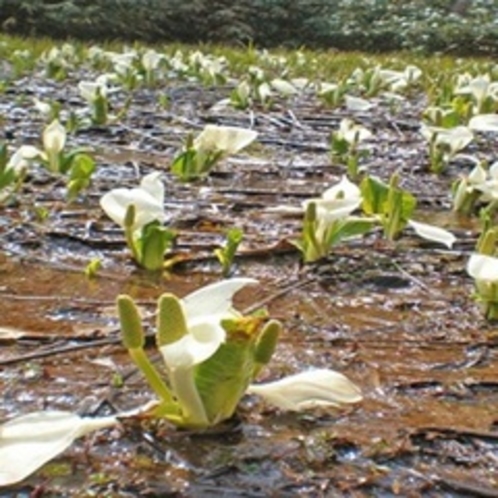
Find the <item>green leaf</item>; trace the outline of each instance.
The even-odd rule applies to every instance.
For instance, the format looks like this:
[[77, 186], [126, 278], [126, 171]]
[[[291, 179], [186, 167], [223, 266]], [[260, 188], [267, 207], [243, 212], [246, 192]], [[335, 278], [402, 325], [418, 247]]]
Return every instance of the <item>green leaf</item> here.
[[341, 241], [349, 238], [365, 234], [373, 228], [378, 222], [378, 218], [349, 217], [343, 220], [337, 220], [333, 228], [328, 235], [327, 244], [329, 248], [337, 244]]
[[416, 207], [417, 200], [411, 193], [402, 190], [397, 187], [398, 175], [393, 173], [389, 186], [376, 177], [365, 177], [361, 183], [360, 188], [363, 197], [362, 208], [366, 215], [377, 215], [384, 229], [384, 233], [389, 240], [393, 240], [406, 225]]
[[197, 179], [199, 177], [199, 173], [196, 170], [195, 165], [196, 151], [193, 149], [188, 149], [175, 158], [171, 166], [171, 172], [176, 176], [182, 181], [187, 182]]
[[404, 191], [400, 191], [401, 195], [398, 202], [400, 203], [401, 207], [401, 219], [405, 224], [411, 217], [415, 210], [417, 204], [417, 200], [415, 196], [408, 192]]
[[87, 277], [90, 278], [95, 278], [97, 275], [102, 265], [101, 259], [97, 258], [93, 258], [88, 264], [85, 268], [84, 272]]
[[[11, 168], [12, 169], [7, 169], [3, 168], [3, 170], [0, 166], [0, 190], [7, 187], [15, 182], [16, 178], [16, 172]], [[4, 160], [0, 156], [0, 161]], [[1, 150], [0, 153], [1, 155]]]
[[94, 172], [96, 168], [95, 162], [92, 157], [85, 153], [78, 152], [74, 157], [72, 163], [70, 174], [70, 179], [89, 179]]
[[360, 188], [363, 199], [362, 205], [362, 209], [366, 215], [383, 214], [386, 212], [386, 206], [388, 198], [389, 186], [379, 179], [371, 176], [367, 176], [361, 181]]
[[146, 269], [152, 271], [161, 270], [164, 265], [164, 254], [171, 246], [176, 236], [174, 232], [164, 227], [157, 221], [153, 221], [143, 227], [141, 237], [137, 243], [140, 255], [140, 265]]
[[231, 332], [224, 343], [220, 347], [212, 357], [195, 367], [195, 383], [203, 403], [208, 420], [213, 425], [232, 416], [240, 399], [244, 394], [252, 379], [252, 375], [255, 367], [254, 354], [254, 341], [244, 333]]
[[0, 173], [6, 172], [5, 171], [8, 162], [7, 145], [3, 142], [0, 146]]
[[227, 277], [230, 273], [230, 272], [236, 252], [243, 238], [243, 230], [237, 228], [233, 228], [228, 231], [226, 235], [227, 239], [224, 247], [215, 249], [214, 252], [219, 261], [222, 266], [222, 272], [224, 277]]
[[346, 155], [349, 151], [350, 145], [345, 139], [337, 135], [333, 133], [331, 143], [332, 155], [342, 157]]
[[[256, 363], [256, 343], [261, 337], [260, 326], [267, 320], [254, 316], [236, 318], [223, 320], [222, 325], [226, 332], [226, 340], [210, 358], [195, 367], [194, 373], [197, 390], [202, 400], [208, 420], [213, 425], [232, 416], [240, 399], [244, 394], [253, 378], [254, 373], [260, 365]], [[261, 344], [259, 355], [262, 360], [271, 355], [271, 336], [276, 334], [278, 321], [272, 323], [268, 332], [266, 345]]]

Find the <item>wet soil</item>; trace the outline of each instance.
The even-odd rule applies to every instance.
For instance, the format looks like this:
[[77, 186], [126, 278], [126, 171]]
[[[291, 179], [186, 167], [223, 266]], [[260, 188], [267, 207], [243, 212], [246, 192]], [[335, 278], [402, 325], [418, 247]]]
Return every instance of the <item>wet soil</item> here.
[[[266, 212], [267, 208], [282, 204], [299, 206], [303, 199], [317, 195], [341, 178], [345, 167], [330, 163], [328, 137], [347, 111], [325, 109], [310, 95], [275, 103], [272, 108], [249, 111], [217, 110], [211, 106], [228, 95], [228, 89], [177, 83], [169, 87], [136, 91], [130, 112], [119, 124], [79, 131], [69, 143], [93, 147], [99, 164], [92, 187], [72, 205], [65, 204], [63, 181], [38, 169], [32, 171], [16, 202], [0, 208], [0, 387], [2, 394], [0, 419], [45, 408], [74, 410], [89, 415], [136, 407], [153, 397], [143, 381], [134, 371], [119, 341], [114, 303], [117, 293], [129, 293], [151, 312], [156, 298], [167, 290], [181, 295], [222, 277], [212, 250], [223, 242], [226, 228], [242, 226], [245, 236], [233, 275], [257, 277], [262, 285], [241, 292], [236, 301], [239, 309], [265, 305], [286, 327], [274, 361], [261, 377], [269, 379], [314, 366], [332, 368], [345, 373], [362, 388], [365, 400], [357, 406], [336, 411], [317, 410], [302, 414], [281, 413], [247, 396], [234, 419], [203, 434], [180, 431], [161, 423], [133, 424], [87, 437], [21, 484], [0, 491], [0, 496], [186, 496], [191, 497], [394, 496], [498, 496], [498, 333], [494, 326], [485, 322], [471, 297], [472, 283], [464, 268], [477, 236], [476, 222], [452, 215], [449, 188], [456, 176], [472, 166], [458, 161], [438, 177], [427, 172], [427, 148], [417, 131], [425, 99], [416, 95], [395, 107], [379, 98], [372, 112], [353, 116], [375, 133], [366, 146], [371, 156], [363, 162], [368, 171], [385, 179], [399, 170], [403, 187], [418, 196], [417, 219], [429, 221], [453, 231], [459, 239], [451, 251], [416, 239], [408, 230], [397, 242], [387, 242], [378, 231], [335, 248], [326, 260], [304, 266], [289, 241], [299, 235], [301, 220]], [[174, 253], [184, 260], [164, 275], [149, 275], [133, 267], [120, 232], [100, 210], [97, 199], [110, 188], [135, 185], [139, 177], [156, 169], [164, 172], [170, 226], [179, 232]], [[219, 165], [207, 179], [185, 186], [170, 175], [167, 168], [188, 132], [200, 129], [207, 123], [252, 126], [260, 133], [257, 145]], [[32, 77], [11, 82], [0, 100], [0, 108], [6, 117], [3, 135], [12, 144], [37, 143], [42, 124], [28, 102], [31, 95], [59, 100], [65, 107], [79, 107], [74, 81], [56, 83]], [[480, 137], [468, 151], [495, 160], [498, 144], [494, 137]], [[85, 265], [98, 256], [104, 267], [93, 280], [84, 276]], [[167, 93], [171, 106], [165, 110], [157, 105], [159, 95]]]

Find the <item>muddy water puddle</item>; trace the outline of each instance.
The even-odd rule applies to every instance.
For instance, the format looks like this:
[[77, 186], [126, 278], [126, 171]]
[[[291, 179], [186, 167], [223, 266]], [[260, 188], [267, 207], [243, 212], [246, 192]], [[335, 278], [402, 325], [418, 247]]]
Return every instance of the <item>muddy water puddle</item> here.
[[[314, 366], [338, 369], [362, 386], [365, 399], [357, 408], [332, 412], [323, 410], [299, 415], [281, 414], [248, 397], [242, 402], [236, 419], [207, 434], [186, 433], [156, 424], [125, 427], [82, 441], [28, 480], [35, 487], [49, 481], [51, 492], [81, 496], [82, 482], [98, 493], [110, 492], [125, 476], [132, 494], [149, 487], [157, 493], [185, 493], [191, 496], [211, 496], [221, 489], [228, 496], [239, 496], [233, 482], [244, 488], [244, 496], [265, 496], [277, 492], [284, 496], [315, 495], [319, 486], [325, 494], [336, 492], [375, 496], [395, 496], [398, 485], [407, 493], [421, 493], [429, 483], [439, 489], [434, 495], [458, 496], [458, 487], [493, 481], [489, 466], [498, 451], [494, 431], [498, 406], [496, 386], [498, 371], [493, 329], [480, 330], [481, 318], [471, 302], [462, 307], [460, 286], [433, 289], [446, 297], [427, 301], [427, 291], [415, 282], [392, 288], [385, 286], [396, 281], [387, 279], [376, 292], [365, 292], [354, 279], [341, 284], [341, 292], [312, 273], [289, 263], [264, 274], [267, 261], [243, 261], [238, 269], [262, 279], [261, 289], [241, 292], [237, 306], [265, 303], [271, 314], [287, 324], [277, 355], [263, 377], [272, 378]], [[119, 342], [114, 302], [117, 293], [127, 292], [142, 303], [144, 310], [152, 310], [155, 297], [168, 290], [181, 295], [217, 277], [211, 273], [195, 272], [151, 280], [134, 272], [89, 280], [83, 273], [3, 258], [0, 312], [5, 329], [23, 334], [13, 339], [3, 332], [0, 383], [3, 394], [2, 416], [50, 407], [92, 414], [144, 404], [151, 396], [139, 375], [128, 376], [131, 364]], [[458, 310], [459, 320], [451, 319]], [[432, 466], [437, 463], [436, 478]]]

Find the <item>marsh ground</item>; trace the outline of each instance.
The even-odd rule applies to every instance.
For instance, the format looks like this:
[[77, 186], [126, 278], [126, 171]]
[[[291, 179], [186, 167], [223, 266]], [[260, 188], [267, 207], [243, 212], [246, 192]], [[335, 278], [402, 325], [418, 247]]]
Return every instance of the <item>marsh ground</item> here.
[[[452, 250], [418, 240], [408, 229], [397, 242], [387, 242], [380, 231], [335, 247], [326, 260], [304, 266], [289, 240], [298, 237], [302, 220], [271, 212], [267, 209], [281, 204], [299, 206], [304, 198], [316, 197], [344, 174], [344, 167], [330, 163], [329, 135], [351, 111], [327, 108], [308, 94], [276, 100], [270, 109], [235, 110], [213, 106], [229, 92], [228, 86], [207, 87], [195, 82], [169, 81], [155, 89], [136, 89], [128, 114], [117, 124], [80, 130], [71, 138], [72, 144], [92, 147], [98, 166], [91, 188], [72, 205], [64, 201], [64, 182], [40, 169], [31, 171], [16, 201], [0, 208], [0, 315], [2, 418], [49, 407], [74, 410], [89, 415], [134, 407], [153, 396], [139, 375], [135, 374], [119, 340], [114, 302], [117, 293], [129, 293], [148, 310], [163, 291], [184, 294], [222, 277], [212, 250], [223, 243], [225, 229], [237, 225], [245, 231], [233, 274], [257, 278], [261, 285], [241, 292], [237, 300], [239, 310], [261, 304], [284, 323], [284, 333], [274, 360], [262, 377], [273, 378], [313, 366], [339, 369], [362, 387], [365, 399], [357, 406], [337, 411], [319, 410], [301, 414], [283, 414], [246, 397], [233, 421], [205, 433], [185, 433], [161, 424], [127, 426], [83, 439], [23, 483], [0, 491], [0, 496], [189, 496], [193, 497], [338, 496], [498, 496], [497, 328], [485, 322], [471, 295], [473, 285], [464, 268], [479, 231], [477, 222], [451, 213], [450, 184], [471, 165], [457, 161], [438, 177], [427, 171], [427, 145], [417, 131], [426, 99], [419, 91], [400, 103], [374, 97], [374, 109], [352, 116], [375, 133], [366, 146], [371, 154], [362, 164], [368, 172], [386, 179], [399, 170], [402, 186], [418, 197], [417, 219], [429, 221], [452, 231], [459, 238]], [[97, 202], [109, 188], [134, 185], [139, 177], [154, 170], [163, 170], [170, 226], [179, 232], [175, 253], [185, 259], [164, 275], [149, 275], [133, 267], [119, 229], [106, 218]], [[188, 131], [200, 130], [207, 122], [255, 128], [260, 133], [256, 144], [237, 157], [225, 161], [203, 181], [183, 185], [169, 173], [168, 166]], [[0, 97], [5, 139], [13, 144], [38, 143], [42, 121], [29, 105], [31, 96], [58, 101], [64, 106], [81, 105], [74, 89], [81, 73], [59, 82], [32, 73], [9, 81]], [[496, 160], [498, 148], [496, 137], [479, 137], [469, 151]], [[104, 266], [96, 278], [88, 279], [82, 271], [93, 258], [100, 258]], [[158, 105], [159, 95], [168, 95], [168, 107]]]

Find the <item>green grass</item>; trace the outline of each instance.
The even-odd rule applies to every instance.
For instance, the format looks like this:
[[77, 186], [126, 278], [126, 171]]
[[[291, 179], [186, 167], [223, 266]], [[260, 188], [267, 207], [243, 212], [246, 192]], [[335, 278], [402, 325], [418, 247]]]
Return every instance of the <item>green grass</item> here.
[[[410, 63], [423, 69], [426, 80], [431, 80], [443, 74], [489, 72], [498, 73], [498, 66], [492, 57], [467, 58], [437, 55], [423, 55], [410, 52], [394, 52], [386, 54], [367, 54], [359, 52], [342, 52], [334, 50], [312, 50], [304, 48], [298, 50], [278, 49], [267, 51], [274, 57], [285, 57], [286, 62], [285, 66], [272, 67], [261, 60], [260, 52], [251, 46], [238, 48], [227, 46], [205, 44], [195, 45], [173, 44], [145, 44], [136, 42], [131, 45], [118, 42], [107, 42], [98, 45], [107, 50], [120, 52], [125, 47], [141, 50], [151, 47], [160, 52], [171, 55], [178, 51], [189, 53], [197, 50], [217, 56], [223, 56], [229, 61], [230, 71], [234, 76], [243, 75], [251, 65], [257, 65], [274, 73], [275, 77], [280, 76], [283, 68], [292, 77], [304, 77], [325, 81], [339, 79], [350, 75], [353, 70], [359, 67], [364, 69], [378, 65], [392, 69], [402, 69]], [[0, 55], [4, 60], [11, 61], [13, 52], [26, 50], [30, 52], [33, 62], [54, 46], [62, 46], [63, 42], [59, 42], [46, 38], [25, 38], [0, 34]], [[93, 44], [70, 39], [69, 43], [75, 47], [78, 54], [84, 54], [85, 49]]]

